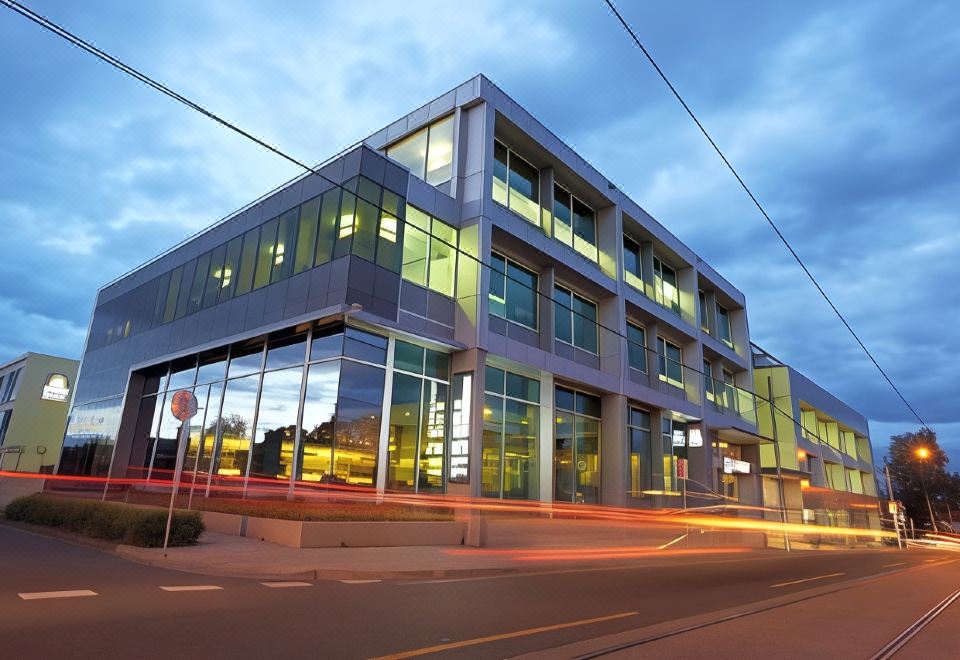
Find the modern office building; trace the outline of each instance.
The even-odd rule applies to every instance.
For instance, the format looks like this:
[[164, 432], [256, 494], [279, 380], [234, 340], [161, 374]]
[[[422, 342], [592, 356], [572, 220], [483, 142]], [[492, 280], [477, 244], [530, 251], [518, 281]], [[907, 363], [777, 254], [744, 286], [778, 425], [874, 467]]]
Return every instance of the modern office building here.
[[753, 368], [744, 295], [484, 76], [476, 76], [367, 138], [361, 143], [107, 285], [98, 293], [59, 470], [63, 474], [170, 477], [179, 425], [169, 412], [169, 396], [177, 389], [193, 389], [202, 409], [190, 425], [185, 467], [209, 483], [225, 481], [249, 488], [309, 482], [502, 498], [641, 506], [680, 505], [678, 471], [687, 471], [690, 495], [760, 504], [762, 496]]
[[60, 453], [69, 405], [71, 390], [76, 379], [79, 361], [29, 352], [0, 366], [0, 470], [38, 473], [52, 472]]
[[[761, 398], [773, 400], [774, 406], [760, 405], [759, 424], [761, 433], [775, 439], [775, 443], [761, 447], [764, 504], [772, 509], [779, 508], [783, 501], [789, 521], [824, 525], [879, 529], [878, 491], [867, 419], [809, 379], [760, 348], [753, 346], [755, 391]], [[777, 479], [778, 462], [782, 479], [782, 491]]]

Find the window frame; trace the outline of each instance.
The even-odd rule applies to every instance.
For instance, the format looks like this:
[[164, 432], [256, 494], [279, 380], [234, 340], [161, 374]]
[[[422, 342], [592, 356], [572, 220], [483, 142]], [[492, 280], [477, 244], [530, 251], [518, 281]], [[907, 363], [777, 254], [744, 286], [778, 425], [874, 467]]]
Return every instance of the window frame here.
[[[659, 379], [673, 386], [683, 389], [685, 386], [683, 368], [683, 348], [662, 336], [657, 336], [657, 346], [659, 359], [658, 370]], [[667, 361], [675, 362], [679, 365], [680, 373], [680, 380], [678, 381], [669, 376], [669, 365]], [[679, 360], [674, 360], [667, 355], [667, 346], [675, 348], [679, 353]], [[661, 346], [664, 348], [661, 352]]]
[[[681, 315], [679, 276], [676, 268], [667, 263], [660, 257], [654, 254], [654, 287], [655, 301], [663, 307], [679, 315]], [[673, 278], [675, 283], [671, 285], [676, 292], [676, 299], [672, 298], [668, 301], [663, 291], [664, 277], [663, 278], [664, 268], [668, 269], [673, 274]]]
[[[589, 259], [595, 263], [599, 263], [599, 248], [596, 242], [592, 243], [582, 238], [577, 232], [577, 220], [582, 214], [578, 215], [575, 210], [575, 204], [579, 204], [589, 210], [592, 217], [593, 234], [595, 242], [598, 236], [597, 219], [597, 211], [558, 182], [554, 182], [553, 198], [553, 233], [552, 238], [569, 247], [582, 256]], [[556, 215], [557, 191], [562, 191], [565, 198], [564, 202], [570, 214], [570, 222], [569, 227], [570, 243], [561, 238], [557, 236], [556, 227]], [[592, 246], [593, 250], [588, 255], [587, 250], [579, 248], [577, 244], [578, 239], [588, 245]]]
[[[623, 278], [624, 282], [636, 290], [645, 293], [645, 281], [643, 277], [643, 261], [640, 243], [626, 234], [622, 234], [621, 249], [623, 261]], [[625, 254], [628, 250], [627, 243], [636, 246], [636, 257], [639, 273], [634, 273], [627, 270], [626, 265]], [[634, 283], [628, 278], [628, 274], [637, 280], [638, 283]]]
[[[716, 304], [716, 338], [730, 348], [734, 347], [732, 335], [732, 326], [728, 310], [717, 302]], [[721, 327], [725, 328], [727, 337], [725, 339], [722, 335]]]
[[[599, 356], [599, 304], [579, 294], [571, 288], [559, 283], [555, 283], [554, 286], [555, 293], [558, 289], [570, 294], [571, 306], [568, 308], [554, 299], [554, 323], [555, 325], [554, 340], [566, 344], [584, 351], [593, 355]], [[582, 315], [576, 313], [573, 307], [578, 298], [582, 303], [586, 303], [593, 306], [597, 314], [597, 319], [593, 321], [596, 350], [591, 350], [576, 344], [576, 319]], [[569, 342], [565, 340], [558, 338], [556, 334], [556, 320], [559, 314], [557, 308], [558, 304], [563, 307], [570, 313], [570, 319], [571, 339]]]
[[[649, 366], [649, 362], [647, 358], [647, 348], [646, 344], [647, 334], [646, 328], [643, 324], [627, 319], [628, 364], [628, 368], [636, 370], [644, 374], [648, 374]], [[631, 354], [630, 347], [632, 343], [635, 347], [637, 342], [632, 342], [629, 337], [631, 327], [642, 332], [644, 340], [641, 348], [643, 359], [643, 368], [638, 367], [633, 364], [630, 358]]]
[[[542, 204], [540, 192], [541, 176], [540, 170], [529, 161], [515, 152], [503, 141], [494, 137], [494, 153], [498, 142], [505, 149], [507, 158], [505, 163], [507, 179], [505, 183], [506, 195], [506, 205], [491, 195], [493, 201], [527, 222], [542, 228], [541, 212]], [[538, 174], [533, 189], [537, 195], [536, 201], [521, 194], [527, 202], [534, 204], [538, 209], [537, 217], [533, 219], [525, 215], [511, 204], [512, 190], [511, 180], [513, 171], [512, 162], [515, 157]], [[493, 178], [496, 178], [495, 168], [492, 168]]]
[[[508, 257], [504, 254], [491, 249], [491, 260], [496, 256], [504, 261], [503, 279], [504, 283], [503, 290], [504, 294], [503, 299], [504, 314], [499, 314], [490, 309], [489, 300], [492, 295], [488, 284], [488, 313], [509, 322], [538, 333], [540, 326], [540, 294], [539, 290], [540, 278], [539, 272], [533, 270]], [[533, 276], [535, 280], [536, 286], [533, 290], [534, 300], [534, 326], [530, 326], [520, 321], [507, 317], [507, 288], [509, 269], [511, 265]], [[495, 271], [499, 277], [499, 273], [491, 265], [489, 269], [491, 279]]]

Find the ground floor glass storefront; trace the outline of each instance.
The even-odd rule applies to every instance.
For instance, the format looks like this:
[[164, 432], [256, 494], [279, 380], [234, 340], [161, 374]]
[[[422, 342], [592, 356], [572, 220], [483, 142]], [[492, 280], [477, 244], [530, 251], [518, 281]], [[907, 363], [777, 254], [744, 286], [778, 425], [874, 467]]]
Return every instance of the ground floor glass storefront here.
[[539, 493], [537, 446], [539, 438], [540, 412], [540, 381], [487, 365], [485, 372], [485, 393], [483, 413], [482, 461], [481, 474], [481, 495], [514, 499], [538, 499]]
[[555, 473], [555, 501], [581, 503], [600, 503], [600, 428], [601, 402], [599, 397], [557, 386], [555, 393], [556, 418], [554, 467]]
[[446, 443], [449, 355], [396, 340], [394, 364], [388, 364], [388, 338], [340, 324], [312, 327], [308, 324], [263, 338], [175, 361], [146, 372], [151, 393], [141, 397], [136, 443], [140, 443], [144, 469], [150, 479], [170, 479], [175, 468], [177, 443], [181, 427], [169, 410], [168, 400], [177, 389], [191, 389], [197, 397], [200, 410], [191, 423], [183, 468], [208, 484], [217, 478], [241, 478], [259, 484], [290, 480], [370, 486], [377, 485], [382, 415], [388, 372], [394, 383], [389, 421], [389, 452], [387, 489], [442, 490]]

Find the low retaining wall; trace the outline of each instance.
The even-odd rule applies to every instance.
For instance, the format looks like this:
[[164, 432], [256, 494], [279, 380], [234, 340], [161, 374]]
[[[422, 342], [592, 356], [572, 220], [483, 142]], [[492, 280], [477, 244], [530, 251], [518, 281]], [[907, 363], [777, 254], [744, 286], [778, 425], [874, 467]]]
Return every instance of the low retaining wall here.
[[342, 547], [379, 547], [445, 545], [463, 545], [467, 526], [465, 522], [451, 521], [426, 521], [324, 522], [280, 520], [204, 511], [202, 515], [207, 529], [214, 532], [255, 538], [294, 548]]

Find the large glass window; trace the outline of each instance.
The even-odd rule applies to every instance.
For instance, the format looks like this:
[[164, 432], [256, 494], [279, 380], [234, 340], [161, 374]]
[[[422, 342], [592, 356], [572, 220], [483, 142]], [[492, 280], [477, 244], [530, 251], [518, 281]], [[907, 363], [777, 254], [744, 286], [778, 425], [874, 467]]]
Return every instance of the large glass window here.
[[226, 388], [220, 420], [218, 450], [214, 452], [215, 458], [215, 466], [214, 473], [221, 476], [240, 477], [245, 475], [253, 429], [253, 418], [256, 407], [256, 400], [260, 377], [259, 373], [228, 381]]
[[557, 386], [555, 394], [556, 416], [554, 466], [554, 493], [556, 502], [600, 503], [600, 401], [598, 397]]
[[700, 322], [701, 330], [705, 332], [709, 332], [709, 322], [707, 305], [706, 304], [706, 296], [703, 290], [698, 290], [698, 307], [700, 315]]
[[203, 296], [201, 307], [205, 309], [217, 303], [221, 288], [224, 269], [224, 262], [226, 254], [227, 244], [223, 244], [212, 251]]
[[630, 494], [634, 497], [640, 497], [643, 492], [652, 488], [652, 464], [651, 443], [650, 414], [646, 411], [635, 408], [630, 408], [628, 419], [630, 474]]
[[646, 345], [646, 337], [645, 330], [642, 326], [628, 322], [627, 327], [628, 357], [629, 367], [647, 373]]
[[388, 148], [387, 155], [410, 169], [411, 173], [431, 185], [438, 185], [452, 179], [454, 115], [450, 115], [420, 130]]
[[555, 335], [557, 340], [596, 354], [598, 349], [597, 305], [566, 289], [558, 286], [555, 290]]
[[490, 313], [518, 323], [534, 330], [538, 330], [538, 275], [496, 253], [491, 253], [489, 303]]
[[407, 226], [403, 244], [403, 259], [402, 274], [404, 279], [451, 297], [455, 293], [458, 233], [457, 229], [408, 205], [406, 209]]
[[624, 278], [626, 283], [643, 292], [644, 290], [642, 267], [641, 250], [639, 244], [624, 235], [623, 242]]
[[235, 290], [233, 295], [241, 295], [251, 291], [253, 284], [253, 279], [256, 268], [256, 258], [258, 249], [260, 228], [256, 227], [246, 232], [243, 237], [243, 242], [238, 271], [238, 275]]
[[659, 362], [659, 379], [677, 387], [683, 387], [683, 376], [682, 351], [680, 347], [658, 336], [657, 343]]
[[293, 453], [298, 424], [298, 416], [302, 375], [302, 367], [266, 372], [263, 378], [262, 391], [258, 409], [255, 435], [251, 455], [250, 477], [290, 480], [293, 470]]
[[514, 211], [535, 225], [540, 225], [539, 195], [539, 170], [518, 156], [497, 140], [495, 144], [495, 157], [493, 191], [493, 199]]
[[661, 419], [661, 451], [663, 467], [663, 491], [672, 492], [679, 490], [679, 483], [677, 477], [677, 462], [679, 458], [687, 458], [687, 425], [664, 415]]
[[318, 266], [327, 263], [331, 260], [338, 233], [339, 215], [341, 188], [333, 188], [323, 194], [320, 212], [319, 226], [316, 244], [314, 265]]
[[678, 314], [680, 313], [680, 303], [678, 281], [676, 271], [671, 267], [658, 258], [654, 257], [654, 278], [655, 298], [658, 303]]
[[596, 219], [594, 211], [559, 185], [554, 185], [554, 238], [572, 247], [591, 260], [598, 261], [598, 254], [596, 234]]
[[484, 405], [484, 420], [482, 444], [481, 495], [517, 499], [536, 499], [538, 495], [538, 471], [536, 457], [539, 423], [539, 381], [488, 366], [485, 373], [486, 391]]
[[443, 489], [444, 454], [446, 442], [448, 380], [449, 376], [449, 356], [401, 341], [396, 341], [394, 356], [394, 368], [438, 378], [445, 382], [440, 382], [402, 373], [394, 374], [390, 422], [389, 449], [387, 488], [437, 491]]
[[340, 386], [338, 393], [333, 474], [336, 481], [351, 484], [371, 486], [375, 484], [377, 458], [384, 391], [384, 369], [344, 360], [341, 367]]
[[336, 414], [337, 396], [340, 378], [340, 361], [336, 360], [309, 365], [302, 421], [302, 433], [297, 464], [298, 470], [296, 479], [317, 482], [329, 480], [332, 470], [334, 429]]
[[714, 380], [712, 376], [712, 364], [708, 359], [703, 359], [702, 364], [702, 368], [704, 376], [705, 392], [706, 399], [710, 401], [715, 401], [715, 389]]
[[271, 283], [278, 282], [291, 276], [294, 257], [293, 253], [296, 245], [296, 232], [299, 221], [299, 211], [297, 207], [282, 214], [279, 218], [277, 238], [273, 254], [273, 264], [270, 279]]

